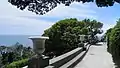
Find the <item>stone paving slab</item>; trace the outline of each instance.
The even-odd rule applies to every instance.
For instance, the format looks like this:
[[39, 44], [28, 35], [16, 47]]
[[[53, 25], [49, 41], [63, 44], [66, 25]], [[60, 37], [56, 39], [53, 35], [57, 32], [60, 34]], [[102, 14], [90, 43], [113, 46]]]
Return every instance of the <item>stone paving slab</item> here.
[[77, 64], [74, 68], [115, 68], [115, 66], [113, 62], [111, 54], [107, 52], [107, 45], [102, 43], [98, 43], [97, 45], [91, 45], [91, 46], [88, 52], [81, 62]]

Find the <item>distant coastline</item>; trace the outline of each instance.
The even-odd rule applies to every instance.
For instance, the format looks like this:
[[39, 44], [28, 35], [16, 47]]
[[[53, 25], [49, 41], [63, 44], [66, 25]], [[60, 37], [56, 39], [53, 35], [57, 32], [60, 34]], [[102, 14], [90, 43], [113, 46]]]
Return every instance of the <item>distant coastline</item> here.
[[35, 35], [0, 35], [0, 46], [4, 45], [5, 46], [11, 46], [18, 42], [21, 44], [23, 44], [25, 46], [32, 46], [32, 42], [29, 38], [28, 40], [28, 37], [33, 36]]

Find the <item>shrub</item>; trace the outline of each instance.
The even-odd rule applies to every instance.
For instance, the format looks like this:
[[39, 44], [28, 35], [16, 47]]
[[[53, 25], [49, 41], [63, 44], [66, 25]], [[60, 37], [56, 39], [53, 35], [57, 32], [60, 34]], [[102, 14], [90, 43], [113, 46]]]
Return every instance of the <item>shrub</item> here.
[[28, 59], [21, 59], [23, 60], [16, 61], [9, 64], [4, 67], [6, 68], [20, 68], [25, 66], [28, 65]]

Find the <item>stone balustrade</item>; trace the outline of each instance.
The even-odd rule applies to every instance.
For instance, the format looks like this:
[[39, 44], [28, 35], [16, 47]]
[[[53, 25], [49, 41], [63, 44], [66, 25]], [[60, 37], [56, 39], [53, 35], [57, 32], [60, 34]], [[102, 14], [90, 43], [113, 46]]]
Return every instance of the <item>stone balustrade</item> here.
[[37, 55], [31, 58], [30, 59], [28, 62], [28, 66], [22, 67], [25, 68], [73, 68], [76, 64], [80, 62], [81, 60], [85, 55], [88, 50], [90, 45], [86, 43], [85, 44], [86, 48], [87, 46], [87, 50], [85, 51], [84, 52], [82, 47], [79, 47], [71, 51], [59, 56], [52, 59], [46, 58], [41, 54], [44, 52], [45, 48], [45, 40], [50, 38], [46, 37], [34, 36], [35, 37], [30, 37], [30, 38], [33, 42], [33, 50], [34, 50], [36, 54]]

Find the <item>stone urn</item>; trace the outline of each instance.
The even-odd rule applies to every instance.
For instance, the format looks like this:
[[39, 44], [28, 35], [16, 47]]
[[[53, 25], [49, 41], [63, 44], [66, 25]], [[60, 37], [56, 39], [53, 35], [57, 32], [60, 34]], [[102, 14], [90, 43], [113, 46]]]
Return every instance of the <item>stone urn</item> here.
[[44, 67], [49, 65], [49, 58], [47, 58], [47, 57], [42, 55], [42, 54], [45, 50], [45, 40], [50, 38], [48, 37], [36, 36], [32, 36], [28, 38], [31, 39], [33, 43], [33, 51], [34, 51], [36, 55], [30, 58], [28, 62], [28, 68], [44, 68]]
[[45, 40], [50, 38], [48, 37], [37, 36], [33, 36], [28, 38], [31, 39], [33, 43], [33, 49], [36, 54], [40, 56], [42, 55], [42, 54], [45, 50]]
[[85, 39], [85, 35], [79, 35], [80, 38], [79, 38], [81, 42], [82, 44]]

